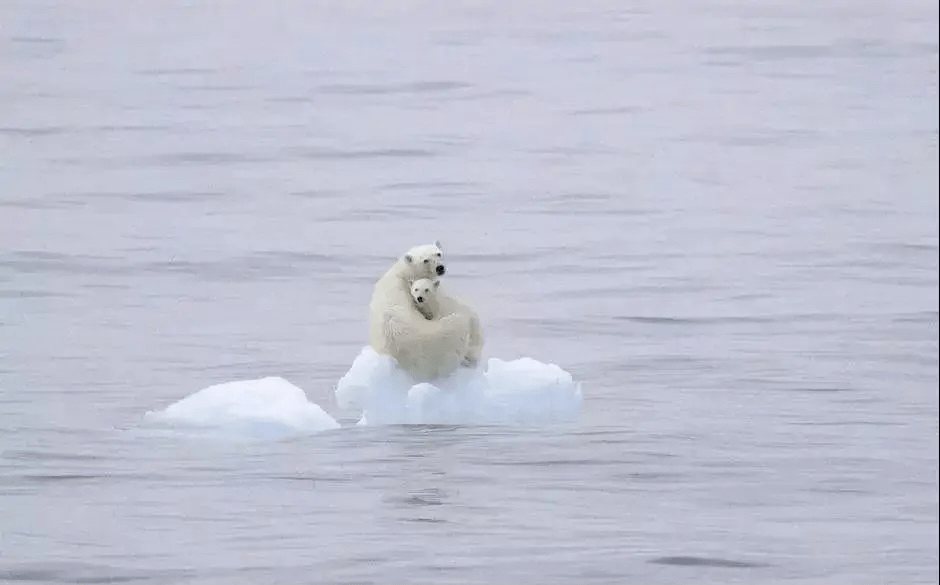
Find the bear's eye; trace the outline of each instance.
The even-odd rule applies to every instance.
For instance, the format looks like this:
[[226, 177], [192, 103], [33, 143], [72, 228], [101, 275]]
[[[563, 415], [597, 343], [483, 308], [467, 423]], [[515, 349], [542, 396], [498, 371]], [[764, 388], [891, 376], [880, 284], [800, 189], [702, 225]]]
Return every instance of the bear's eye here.
[[427, 264], [429, 263], [429, 259], [425, 259], [423, 262], [425, 263], [423, 264]]
[[436, 257], [442, 257], [442, 255], [439, 251], [436, 255], [438, 256]]

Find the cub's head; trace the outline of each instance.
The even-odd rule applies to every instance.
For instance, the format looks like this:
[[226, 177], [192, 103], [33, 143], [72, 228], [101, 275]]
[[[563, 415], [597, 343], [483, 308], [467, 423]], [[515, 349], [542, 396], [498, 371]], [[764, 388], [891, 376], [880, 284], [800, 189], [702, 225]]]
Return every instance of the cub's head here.
[[412, 275], [417, 279], [425, 278], [434, 279], [445, 274], [446, 270], [443, 261], [443, 255], [440, 242], [429, 245], [422, 245], [411, 248], [404, 256], [402, 260], [411, 270]]
[[423, 278], [415, 281], [411, 287], [411, 293], [416, 303], [420, 306], [428, 304], [434, 300], [440, 281]]

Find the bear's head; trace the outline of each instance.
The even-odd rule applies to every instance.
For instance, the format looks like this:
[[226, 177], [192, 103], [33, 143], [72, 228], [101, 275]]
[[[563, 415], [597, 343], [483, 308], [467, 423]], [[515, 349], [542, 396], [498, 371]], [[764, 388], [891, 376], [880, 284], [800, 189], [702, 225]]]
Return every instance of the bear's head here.
[[443, 255], [440, 242], [436, 241], [434, 244], [417, 246], [410, 249], [401, 260], [409, 267], [412, 277], [415, 279], [427, 278], [434, 279], [445, 274], [446, 270], [443, 261]]
[[417, 280], [412, 284], [411, 293], [416, 303], [420, 304], [429, 303], [433, 300], [441, 281], [424, 278]]

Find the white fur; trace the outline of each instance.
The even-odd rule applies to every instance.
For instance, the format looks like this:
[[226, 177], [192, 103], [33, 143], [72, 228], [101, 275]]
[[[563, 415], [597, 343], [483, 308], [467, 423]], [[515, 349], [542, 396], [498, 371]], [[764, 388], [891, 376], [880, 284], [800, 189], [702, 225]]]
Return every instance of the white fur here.
[[450, 296], [440, 288], [440, 281], [424, 278], [412, 282], [411, 294], [417, 309], [428, 320], [438, 319], [447, 315], [466, 315], [469, 319], [469, 328], [468, 345], [462, 365], [474, 367], [478, 364], [481, 356], [483, 344], [483, 334], [478, 315], [468, 306]]
[[424, 278], [413, 282], [411, 288], [411, 293], [415, 303], [415, 307], [427, 320], [433, 320], [441, 316], [438, 299], [437, 291], [440, 285], [440, 281]]
[[455, 371], [465, 359], [470, 341], [470, 317], [466, 314], [451, 314], [437, 320], [428, 320], [415, 308], [410, 286], [417, 279], [438, 277], [437, 266], [443, 266], [443, 256], [439, 243], [414, 247], [392, 265], [376, 283], [370, 305], [370, 327], [369, 344], [376, 353], [393, 357], [403, 369], [418, 381], [430, 381], [446, 376]]

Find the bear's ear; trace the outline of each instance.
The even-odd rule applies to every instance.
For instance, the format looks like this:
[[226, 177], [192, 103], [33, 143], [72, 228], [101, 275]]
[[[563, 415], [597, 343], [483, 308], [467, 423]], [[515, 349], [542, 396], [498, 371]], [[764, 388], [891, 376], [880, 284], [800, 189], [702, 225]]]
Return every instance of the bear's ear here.
[[408, 263], [413, 263], [413, 258], [410, 254], [406, 254], [404, 257], [404, 260]]
[[434, 281], [433, 285], [436, 290], [439, 287], [440, 283], [440, 281], [438, 280], [436, 281]]
[[437, 239], [434, 243], [434, 244], [439, 250], [443, 251], [442, 245], [440, 241], [438, 240]]

